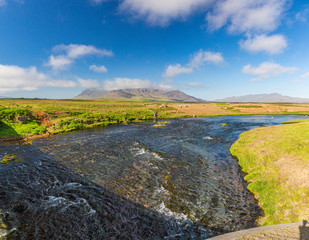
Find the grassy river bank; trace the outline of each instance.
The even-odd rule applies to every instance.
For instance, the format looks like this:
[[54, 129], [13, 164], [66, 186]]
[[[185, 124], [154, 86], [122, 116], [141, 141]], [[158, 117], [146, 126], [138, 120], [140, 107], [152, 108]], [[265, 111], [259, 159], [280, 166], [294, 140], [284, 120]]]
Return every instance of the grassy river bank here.
[[38, 99], [0, 99], [0, 140], [12, 139], [28, 137], [43, 136], [71, 131], [75, 130], [128, 122], [174, 118], [212, 116], [243, 115], [298, 114], [309, 114], [309, 104], [293, 104], [279, 103], [273, 104], [227, 103], [189, 103], [171, 102], [167, 103], [161, 102], [117, 101], [87, 100], [74, 100], [70, 99], [64, 100]]
[[61, 133], [81, 129], [103, 126], [120, 123], [125, 123], [134, 121], [157, 120], [162, 119], [184, 117], [189, 115], [183, 114], [179, 114], [178, 111], [161, 103], [156, 104], [147, 102], [102, 101], [88, 100], [49, 100], [9, 99], [4, 100], [0, 100], [0, 139], [4, 140], [18, 138], [41, 136]]
[[255, 196], [265, 215], [258, 221], [262, 225], [269, 225], [292, 222], [296, 222], [309, 219], [309, 184], [308, 180], [309, 172], [309, 120], [296, 121], [286, 122], [286, 124], [277, 126], [254, 129], [241, 134], [238, 141], [232, 145], [230, 151], [233, 156], [237, 157], [242, 170], [246, 173], [245, 180], [249, 183], [248, 188]]

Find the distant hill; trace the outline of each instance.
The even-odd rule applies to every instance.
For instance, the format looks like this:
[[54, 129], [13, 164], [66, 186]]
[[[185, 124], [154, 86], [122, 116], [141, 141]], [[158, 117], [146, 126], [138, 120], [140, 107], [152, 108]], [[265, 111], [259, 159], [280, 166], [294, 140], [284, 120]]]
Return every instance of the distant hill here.
[[135, 89], [124, 89], [107, 91], [102, 89], [87, 89], [73, 99], [104, 99], [131, 100], [152, 101], [170, 101], [193, 102], [197, 102], [202, 100], [193, 97], [188, 95], [178, 90], [169, 91], [157, 89], [147, 88], [139, 88]]
[[93, 99], [98, 98], [107, 94], [108, 92], [108, 91], [101, 89], [87, 88], [89, 89], [86, 89], [81, 93], [75, 97], [73, 98], [76, 99]]
[[279, 102], [300, 103], [309, 103], [309, 98], [301, 98], [285, 96], [282, 95], [277, 93], [273, 93], [269, 94], [262, 94], [248, 95], [235, 97], [235, 96], [221, 99], [213, 100], [216, 102], [262, 102], [266, 103]]

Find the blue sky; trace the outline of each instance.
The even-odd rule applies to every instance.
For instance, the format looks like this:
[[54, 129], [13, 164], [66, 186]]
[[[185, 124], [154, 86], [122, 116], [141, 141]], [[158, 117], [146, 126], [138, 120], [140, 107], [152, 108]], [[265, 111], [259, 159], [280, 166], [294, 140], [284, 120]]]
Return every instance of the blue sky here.
[[124, 88], [150, 87], [165, 89], [179, 89], [188, 94], [207, 100], [211, 100], [231, 96], [266, 93], [277, 93], [297, 97], [309, 97], [309, 4], [304, 1], [276, 0], [127, 0], [0, 0], [0, 96], [54, 98], [72, 98], [87, 88], [104, 88], [110, 90]]

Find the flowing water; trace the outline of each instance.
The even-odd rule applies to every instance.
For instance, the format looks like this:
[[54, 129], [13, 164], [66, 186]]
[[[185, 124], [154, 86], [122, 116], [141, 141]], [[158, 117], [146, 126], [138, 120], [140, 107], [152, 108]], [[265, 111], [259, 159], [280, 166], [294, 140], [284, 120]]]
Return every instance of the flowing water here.
[[189, 119], [172, 119], [168, 126], [160, 128], [152, 127], [153, 122], [134, 123], [80, 131], [33, 140], [33, 145], [13, 143], [0, 143], [0, 158], [6, 154], [17, 154], [23, 161], [0, 165], [0, 237], [5, 236], [9, 239], [204, 239], [227, 232], [239, 230], [255, 226], [255, 220], [262, 214], [252, 194], [247, 191], [247, 185], [244, 181], [236, 159], [230, 155], [229, 150], [232, 143], [236, 141], [240, 133], [256, 127], [276, 125], [284, 121], [302, 118], [302, 116], [230, 116], [220, 117]]

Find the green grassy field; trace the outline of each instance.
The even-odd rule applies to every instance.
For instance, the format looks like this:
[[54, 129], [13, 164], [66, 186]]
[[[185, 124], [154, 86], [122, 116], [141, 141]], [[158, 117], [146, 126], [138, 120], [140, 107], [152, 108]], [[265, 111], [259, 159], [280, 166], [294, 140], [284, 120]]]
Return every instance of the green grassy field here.
[[299, 221], [309, 219], [309, 184], [308, 180], [309, 172], [309, 120], [287, 122], [285, 125], [255, 129], [249, 131], [241, 134], [238, 141], [232, 145], [230, 150], [232, 155], [237, 157], [242, 170], [246, 173], [245, 180], [249, 183], [248, 188], [255, 196], [264, 212], [265, 216], [258, 221], [263, 225], [268, 225]]
[[[18, 107], [8, 107], [0, 106], [0, 138], [7, 137], [15, 137], [33, 135], [45, 133], [46, 129], [46, 126], [42, 126], [40, 122], [31, 112], [29, 106], [23, 107], [22, 108]], [[19, 117], [24, 116], [21, 118]]]
[[[238, 115], [246, 115], [293, 114], [309, 114], [309, 104], [289, 104], [287, 107], [286, 104], [252, 104], [248, 103], [244, 104], [216, 103], [194, 103], [139, 101], [108, 100], [98, 100], [72, 99], [62, 100], [40, 99], [0, 99], [0, 109], [2, 109], [0, 115], [0, 139], [6, 139], [12, 137], [25, 137], [44, 134], [53, 134], [71, 131], [79, 129], [89, 128], [127, 122], [160, 119], [187, 117], [192, 117]], [[18, 116], [29, 116], [26, 122], [18, 121]], [[13, 117], [8, 118], [9, 115]]]
[[[162, 103], [144, 102], [112, 101], [86, 100], [45, 100], [39, 99], [35, 100], [31, 99], [0, 99], [0, 139], [15, 137], [22, 137], [48, 133], [53, 134], [71, 131], [81, 129], [135, 121], [141, 121], [157, 119], [162, 119], [183, 117], [188, 115], [179, 113], [173, 108], [164, 105], [162, 108]], [[21, 121], [17, 119], [21, 116], [27, 117], [26, 121]]]

